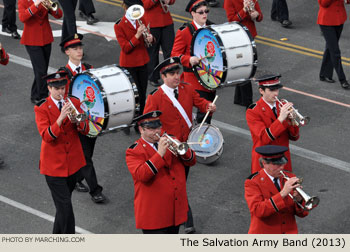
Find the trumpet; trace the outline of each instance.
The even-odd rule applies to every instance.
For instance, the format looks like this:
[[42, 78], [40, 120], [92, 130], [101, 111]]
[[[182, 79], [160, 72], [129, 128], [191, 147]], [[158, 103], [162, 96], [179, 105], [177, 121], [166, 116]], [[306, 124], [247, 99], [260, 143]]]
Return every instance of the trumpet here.
[[[178, 140], [171, 137], [166, 133], [165, 133], [161, 136], [165, 136], [167, 139], [169, 144], [168, 149], [171, 152], [176, 156], [179, 155], [184, 155], [187, 151], [189, 147], [187, 143], [178, 141]], [[156, 132], [156, 136], [160, 138], [162, 137], [157, 133]]]
[[[139, 5], [136, 4], [129, 7], [126, 12], [129, 17], [133, 20], [135, 20], [138, 22], [139, 26], [143, 25], [141, 18], [144, 14], [144, 8], [140, 5]], [[151, 47], [152, 45], [152, 43], [148, 41], [147, 37], [150, 35], [149, 29], [149, 25], [148, 23], [147, 29], [148, 30], [142, 33], [146, 47]]]
[[253, 1], [255, 0], [251, 0], [248, 5], [247, 8], [249, 13], [256, 11], [255, 6], [255, 5], [257, 1], [258, 0]]
[[[291, 110], [291, 119], [293, 124], [297, 126], [304, 126], [308, 124], [311, 118], [307, 116], [304, 116], [299, 113], [297, 109], [295, 109], [292, 105]], [[279, 104], [280, 108], [285, 104], [289, 102], [285, 99], [281, 99], [280, 101], [277, 97], [275, 97], [276, 100]]]
[[[65, 103], [68, 102], [70, 106], [69, 111], [69, 112], [67, 115], [69, 119], [72, 123], [78, 123], [86, 120], [87, 119], [87, 115], [84, 113], [80, 113], [74, 105], [70, 98], [68, 97], [66, 97]], [[86, 99], [82, 100], [80, 104], [81, 104], [87, 101], [88, 99], [89, 98], [84, 98]], [[63, 99], [63, 97], [64, 96], [60, 95], [61, 99]]]
[[164, 3], [162, 0], [159, 0], [161, 7], [164, 13], [168, 13], [169, 11], [169, 5]]
[[59, 6], [58, 2], [54, 2], [50, 0], [45, 0], [45, 1], [41, 3], [45, 9], [54, 11], [54, 12], [58, 10]]
[[[318, 206], [320, 199], [316, 196], [312, 196], [312, 197], [307, 194], [300, 188], [297, 188], [295, 189], [303, 199], [305, 202], [305, 206], [295, 200], [293, 196], [289, 193], [289, 195], [303, 210], [310, 211], [314, 208]], [[290, 178], [286, 175], [285, 175], [283, 171], [280, 171], [284, 179], [289, 180]], [[300, 184], [301, 182], [299, 181], [298, 183]]]

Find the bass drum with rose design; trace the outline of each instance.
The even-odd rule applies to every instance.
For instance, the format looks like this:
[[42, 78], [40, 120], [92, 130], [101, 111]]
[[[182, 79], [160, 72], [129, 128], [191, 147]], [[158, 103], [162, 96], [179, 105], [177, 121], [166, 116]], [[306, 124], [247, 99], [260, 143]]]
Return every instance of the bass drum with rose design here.
[[201, 85], [210, 90], [214, 90], [217, 88], [237, 84], [249, 79], [254, 76], [257, 66], [257, 52], [255, 43], [247, 27], [236, 22], [230, 22], [218, 25], [211, 25], [197, 30], [193, 35], [191, 47], [191, 55], [196, 56], [201, 59], [200, 64], [193, 67], [193, 71]]
[[95, 137], [102, 133], [106, 133], [114, 130], [126, 128], [130, 126], [134, 117], [138, 116], [140, 110], [138, 90], [134, 81], [129, 72], [125, 69], [116, 65], [109, 65], [99, 68], [86, 70], [82, 73], [75, 76], [70, 87], [70, 93], [81, 100], [88, 99], [81, 106], [82, 110], [88, 115], [90, 128], [88, 136]]

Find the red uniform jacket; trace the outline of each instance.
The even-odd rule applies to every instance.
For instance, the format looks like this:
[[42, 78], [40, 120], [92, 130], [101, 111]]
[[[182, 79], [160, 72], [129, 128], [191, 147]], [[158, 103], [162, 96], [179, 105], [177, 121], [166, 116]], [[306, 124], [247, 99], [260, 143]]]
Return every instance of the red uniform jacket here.
[[[158, 110], [162, 111], [162, 115], [160, 117], [162, 124], [162, 129], [169, 134], [174, 136], [182, 142], [187, 141], [190, 130], [185, 120], [169, 98], [160, 87], [149, 94], [146, 103], [144, 110], [144, 114], [153, 111]], [[179, 101], [191, 122], [192, 122], [192, 111], [193, 105], [200, 109], [201, 112], [206, 112], [208, 106], [210, 102], [200, 97], [198, 93], [194, 90], [192, 86], [188, 84], [181, 83], [178, 87], [178, 101]]]
[[3, 47], [0, 51], [0, 64], [5, 65], [7, 65], [9, 61], [9, 56], [6, 52], [4, 48]]
[[[82, 167], [86, 165], [86, 164], [82, 148], [77, 132], [79, 131], [83, 134], [87, 134], [89, 131], [89, 125], [85, 122], [80, 123], [78, 127], [70, 122], [68, 118], [65, 119], [60, 127], [56, 122], [60, 114], [60, 112], [50, 95], [47, 99], [38, 104], [34, 107], [36, 124], [39, 132], [42, 138], [41, 150], [39, 168], [40, 166], [40, 173], [45, 175], [59, 177], [67, 177], [77, 172]], [[77, 109], [81, 112], [79, 99], [73, 97], [69, 97]]]
[[[121, 20], [114, 25], [114, 29], [118, 42], [120, 45], [121, 49], [119, 61], [120, 66], [125, 67], [133, 67], [142, 66], [148, 63], [149, 59], [149, 55], [145, 46], [143, 35], [138, 39], [136, 39], [135, 35], [139, 26], [136, 22], [136, 30], [134, 27], [124, 16]], [[141, 20], [145, 25], [145, 20], [142, 16]]]
[[21, 44], [32, 46], [43, 46], [49, 44], [53, 42], [53, 37], [51, 27], [49, 23], [48, 17], [48, 13], [50, 13], [54, 18], [58, 19], [62, 17], [63, 13], [61, 9], [59, 9], [55, 12], [52, 11], [48, 12], [41, 4], [37, 7], [35, 6], [33, 1], [29, 0], [18, 0], [19, 19], [24, 23], [24, 27], [22, 36], [21, 40]]
[[[243, 0], [225, 0], [224, 3], [224, 7], [229, 22], [236, 21], [246, 26], [249, 30], [254, 39], [257, 34], [256, 29], [254, 21], [252, 21], [250, 15], [243, 10]], [[259, 15], [256, 20], [258, 22], [262, 21], [263, 17], [258, 1], [256, 1], [255, 6], [256, 11], [260, 14]]]
[[[252, 156], [251, 173], [255, 173], [261, 169], [259, 162], [261, 155], [256, 152], [254, 148], [265, 145], [280, 145], [284, 146], [289, 147], [289, 140], [295, 141], [299, 139], [299, 127], [289, 125], [286, 120], [282, 123], [278, 120], [276, 118], [272, 110], [261, 97], [258, 102], [255, 104], [250, 105], [246, 112], [246, 118], [251, 134], [253, 143]], [[286, 164], [284, 169], [288, 171], [292, 171], [290, 155], [289, 149], [285, 154], [288, 159], [288, 163]], [[277, 113], [279, 116], [279, 106], [277, 106]]]
[[[192, 38], [193, 37], [190, 30], [187, 26], [182, 26], [177, 32], [175, 38], [174, 44], [172, 49], [171, 56], [177, 56], [181, 58], [181, 63], [184, 67], [189, 68], [191, 69], [192, 67], [190, 63], [191, 53], [190, 53]], [[210, 91], [201, 85], [199, 81], [193, 72], [187, 72], [183, 71], [184, 77], [184, 82], [189, 83], [194, 87], [194, 89], [208, 92], [212, 92], [214, 91]], [[198, 29], [192, 20], [192, 24], [196, 31]]]
[[[295, 220], [295, 216], [304, 217], [308, 215], [308, 211], [305, 211], [301, 208], [288, 196], [283, 199], [272, 181], [265, 172], [266, 171], [262, 170], [252, 175], [245, 181], [245, 197], [251, 216], [250, 227], [248, 233], [251, 234], [294, 234], [298, 233], [297, 225]], [[280, 177], [281, 190], [283, 188], [284, 182]], [[289, 177], [294, 177], [295, 175], [286, 172]]]
[[[164, 27], [173, 24], [173, 21], [169, 10], [166, 14], [163, 10], [159, 1], [161, 0], [142, 0], [144, 6], [145, 12], [144, 17], [146, 21], [145, 25], [146, 25], [150, 24], [150, 28], [160, 27]], [[168, 5], [173, 5], [175, 2], [175, 0], [171, 0]]]
[[344, 24], [347, 18], [346, 9], [345, 10], [344, 0], [318, 0], [319, 6], [319, 10], [318, 15], [317, 24], [321, 25], [332, 26], [336, 26]]
[[158, 229], [183, 224], [187, 219], [188, 204], [187, 197], [185, 172], [184, 165], [193, 166], [196, 161], [194, 153], [190, 148], [184, 156], [177, 157], [168, 150], [163, 158], [146, 142], [141, 138], [126, 150], [126, 163], [134, 181], [134, 207], [136, 223], [136, 228], [141, 229]]
[[[65, 90], [65, 97], [67, 96], [69, 91], [71, 82], [73, 77], [78, 74], [76, 72], [72, 70], [68, 63], [67, 64], [65, 67], [65, 68], [66, 69], [62, 68], [63, 69], [66, 71], [68, 70], [70, 72], [68, 76], [68, 81], [65, 87], [66, 87]], [[93, 68], [92, 66], [84, 63], [82, 63], [81, 66], [82, 66], [82, 70], [80, 71], [84, 71], [91, 68]], [[87, 67], [88, 65], [88, 68]]]

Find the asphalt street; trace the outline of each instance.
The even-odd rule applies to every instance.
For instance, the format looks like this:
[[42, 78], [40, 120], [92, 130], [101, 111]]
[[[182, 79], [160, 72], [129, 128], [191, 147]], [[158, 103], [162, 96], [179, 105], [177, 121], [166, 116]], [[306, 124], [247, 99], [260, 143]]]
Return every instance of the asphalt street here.
[[[319, 206], [310, 212], [308, 217], [297, 220], [300, 233], [349, 233], [350, 223], [350, 200], [348, 193], [350, 175], [349, 138], [348, 131], [350, 123], [350, 91], [342, 89], [339, 82], [330, 84], [319, 81], [319, 71], [325, 42], [316, 23], [318, 7], [317, 1], [294, 0], [288, 2], [292, 27], [288, 29], [282, 28], [280, 24], [271, 20], [269, 14], [272, 0], [259, 1], [264, 15], [263, 21], [257, 24], [258, 36], [256, 40], [259, 61], [256, 76], [268, 73], [280, 73], [285, 87], [280, 93], [280, 97], [292, 102], [301, 114], [311, 117], [310, 124], [302, 128], [300, 139], [291, 146], [293, 172], [304, 179], [303, 185], [304, 191], [311, 195], [317, 195], [321, 201]], [[0, 32], [0, 42], [10, 55], [10, 64], [0, 67], [0, 155], [7, 163], [0, 171], [0, 233], [51, 233], [55, 208], [47, 185], [38, 168], [41, 140], [35, 124], [33, 106], [30, 100], [30, 91], [33, 79], [33, 73], [28, 55], [23, 45], [6, 34]], [[252, 143], [245, 117], [245, 108], [233, 104], [234, 88], [224, 88], [217, 91], [219, 96], [213, 124], [219, 127], [224, 137], [224, 151], [220, 159], [211, 165], [198, 164], [191, 168], [188, 183], [188, 195], [198, 233], [229, 234], [248, 233], [250, 216], [244, 197], [244, 180], [249, 176]], [[94, 162], [99, 182], [104, 188], [104, 193], [108, 198], [108, 203], [98, 205], [92, 202], [87, 193], [73, 192], [73, 203], [78, 233], [141, 234], [135, 227], [133, 208], [133, 181], [125, 163], [125, 150], [139, 137], [132, 129], [130, 136], [120, 132], [106, 134], [98, 138], [94, 155]], [[79, 17], [77, 9], [78, 31], [84, 34], [85, 61], [97, 68], [118, 63], [120, 48], [114, 36], [113, 25], [123, 14], [120, 0], [96, 0], [95, 5], [100, 22], [90, 27]], [[66, 64], [67, 59], [58, 46], [60, 39], [61, 19], [50, 23], [55, 35], [50, 62], [50, 72]], [[340, 43], [345, 73], [349, 79], [350, 51], [350, 24], [346, 21]], [[189, 20], [189, 14], [184, 12], [187, 0], [178, 0], [171, 8], [176, 29]], [[227, 21], [223, 7], [223, 0], [219, 0], [221, 7], [210, 9], [209, 18], [218, 25]], [[259, 100], [258, 89], [254, 86], [254, 100]], [[17, 15], [17, 24], [20, 32], [24, 28]], [[4, 6], [0, 4], [0, 17]], [[148, 91], [152, 91], [155, 87], [149, 86]]]

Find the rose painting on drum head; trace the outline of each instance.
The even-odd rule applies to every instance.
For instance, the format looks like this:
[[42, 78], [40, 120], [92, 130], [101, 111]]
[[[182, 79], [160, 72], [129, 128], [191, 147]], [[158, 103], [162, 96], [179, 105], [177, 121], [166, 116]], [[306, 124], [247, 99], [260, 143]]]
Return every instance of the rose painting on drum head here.
[[215, 53], [215, 47], [213, 43], [214, 42], [209, 41], [206, 46], [205, 51], [205, 56], [209, 63], [213, 62], [215, 59], [216, 54]]
[[192, 40], [191, 55], [197, 56], [200, 60], [200, 63], [194, 67], [194, 73], [198, 79], [201, 85], [208, 89], [213, 90], [217, 88], [224, 81], [223, 77], [224, 71], [224, 65], [223, 56], [220, 48], [220, 44], [218, 40], [214, 34], [208, 29], [204, 28], [197, 30]]
[[83, 99], [87, 98], [88, 99], [85, 103], [86, 105], [89, 109], [93, 108], [96, 101], [95, 97], [95, 93], [94, 89], [90, 86], [88, 86], [85, 90], [83, 97]]

